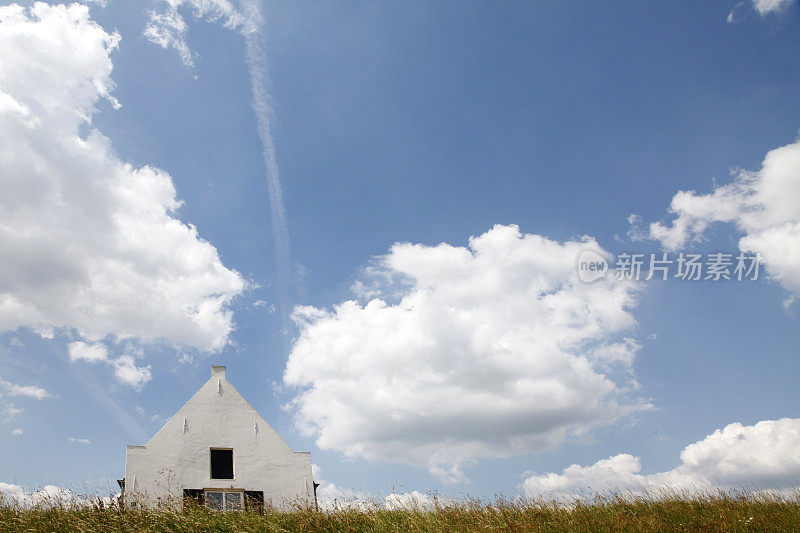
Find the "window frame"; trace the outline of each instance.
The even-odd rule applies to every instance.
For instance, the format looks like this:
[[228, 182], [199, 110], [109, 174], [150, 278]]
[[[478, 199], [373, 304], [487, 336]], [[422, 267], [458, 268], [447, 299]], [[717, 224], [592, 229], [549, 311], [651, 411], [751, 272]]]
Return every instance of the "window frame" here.
[[[240, 511], [245, 511], [245, 497], [243, 489], [228, 489], [208, 488], [203, 490], [204, 504], [207, 508], [221, 512]], [[210, 505], [208, 495], [211, 493], [217, 493], [222, 494], [221, 509], [216, 509]], [[238, 495], [238, 507], [234, 508], [230, 508], [228, 504], [229, 496], [234, 494]]]

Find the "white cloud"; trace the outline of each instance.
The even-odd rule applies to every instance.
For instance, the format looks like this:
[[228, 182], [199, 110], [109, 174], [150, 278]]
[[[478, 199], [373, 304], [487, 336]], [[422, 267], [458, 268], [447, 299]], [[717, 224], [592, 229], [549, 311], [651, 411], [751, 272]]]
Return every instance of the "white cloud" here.
[[253, 31], [254, 22], [237, 10], [232, 3], [227, 0], [161, 0], [159, 8], [149, 11], [149, 21], [144, 31], [144, 36], [150, 41], [166, 49], [173, 49], [177, 51], [183, 64], [190, 69], [194, 67], [194, 53], [190, 48], [187, 41], [187, 34], [188, 26], [180, 11], [183, 8], [190, 10], [195, 19], [222, 23], [224, 27], [246, 33]]
[[312, 464], [312, 475], [314, 482], [319, 483], [316, 492], [318, 506], [324, 510], [345, 509], [349, 508], [358, 509], [365, 509], [372, 508], [376, 505], [374, 499], [367, 491], [350, 489], [339, 487], [334, 483], [326, 481], [322, 476], [320, 467], [316, 464]]
[[55, 331], [53, 327], [49, 326], [37, 325], [32, 327], [33, 331], [42, 338], [50, 340], [54, 339], [55, 335]]
[[274, 304], [267, 302], [263, 300], [258, 300], [253, 303], [253, 307], [260, 307], [265, 309], [267, 313], [271, 314], [275, 312], [276, 308], [275, 308]]
[[195, 19], [222, 23], [224, 27], [239, 32], [245, 39], [245, 59], [250, 76], [252, 100], [251, 106], [256, 117], [256, 126], [261, 143], [270, 205], [271, 228], [275, 245], [275, 258], [277, 266], [279, 306], [283, 315], [284, 329], [288, 329], [287, 311], [290, 307], [291, 285], [297, 283], [296, 275], [302, 278], [302, 266], [292, 261], [289, 236], [280, 178], [271, 126], [274, 119], [272, 99], [268, 92], [269, 72], [263, 28], [264, 21], [258, 0], [242, 0], [236, 5], [228, 0], [160, 0], [159, 8], [150, 12], [150, 20], [144, 32], [145, 38], [165, 49], [173, 48], [177, 51], [185, 67], [194, 69], [194, 53], [187, 42], [188, 25], [180, 9], [189, 10]]
[[241, 276], [223, 265], [215, 248], [199, 236], [196, 228], [175, 218], [180, 203], [169, 174], [152, 167], [135, 168], [117, 158], [109, 140], [91, 126], [101, 98], [113, 101], [110, 53], [116, 48], [120, 36], [108, 33], [90, 20], [88, 7], [75, 4], [68, 6], [37, 3], [27, 10], [17, 5], [0, 7], [0, 186], [0, 290], [0, 331], [26, 327], [52, 337], [54, 329], [73, 329], [89, 343], [108, 337], [163, 341], [213, 351], [223, 348], [233, 327], [230, 303], [246, 286]]
[[11, 346], [13, 346], [17, 348], [24, 349], [25, 347], [24, 343], [18, 338], [14, 337], [10, 339], [9, 344]]
[[15, 407], [13, 403], [5, 404], [2, 411], [2, 413], [5, 422], [12, 420], [11, 419], [24, 412], [24, 410], [20, 408]]
[[[0, 505], [4, 506], [24, 508], [39, 507], [37, 508], [60, 507], [80, 507], [91, 505], [91, 500], [79, 497], [74, 494], [69, 490], [61, 487], [50, 485], [46, 485], [41, 489], [34, 491], [27, 491], [18, 485], [0, 482]], [[105, 498], [106, 503], [111, 499]]]
[[414, 491], [398, 493], [390, 493], [382, 499], [365, 490], [358, 490], [339, 487], [334, 483], [329, 482], [322, 477], [320, 466], [313, 464], [312, 469], [314, 482], [319, 483], [317, 490], [317, 498], [319, 507], [324, 510], [346, 509], [371, 510], [382, 508], [389, 510], [407, 510], [430, 511], [440, 507], [456, 504], [455, 500]]
[[22, 435], [24, 431], [20, 428], [15, 428], [11, 433], [12, 436], [20, 436]]
[[627, 454], [617, 455], [588, 466], [571, 465], [558, 474], [532, 475], [523, 481], [522, 488], [526, 496], [533, 497], [544, 496], [567, 500], [594, 492], [616, 491], [637, 493], [645, 490], [656, 496], [663, 491], [693, 492], [714, 489], [732, 490], [741, 489], [769, 489], [786, 490], [800, 485], [800, 419], [783, 419], [772, 421], [763, 421], [751, 426], [734, 423], [716, 431], [702, 440], [686, 447], [680, 454], [681, 464], [673, 470], [654, 474], [642, 475], [640, 458]]
[[154, 422], [158, 420], [161, 416], [158, 414], [153, 414], [149, 416], [148, 416], [146, 411], [145, 410], [145, 409], [140, 406], [136, 406], [135, 409], [138, 415], [142, 417], [147, 417], [150, 422]]
[[123, 355], [113, 361], [114, 368], [114, 372], [116, 379], [137, 389], [141, 389], [143, 385], [151, 379], [150, 365], [143, 367], [137, 367], [133, 356]]
[[81, 342], [73, 342], [68, 345], [68, 350], [70, 361], [84, 361], [92, 363], [97, 362], [108, 362], [108, 349], [103, 343], [88, 344]]
[[362, 285], [382, 295], [364, 304], [347, 300], [331, 310], [300, 306], [293, 315], [301, 330], [290, 354], [283, 381], [302, 389], [291, 404], [300, 430], [316, 436], [318, 447], [343, 452], [346, 456], [423, 465], [444, 481], [464, 481], [462, 467], [482, 457], [503, 457], [552, 448], [570, 436], [584, 433], [599, 425], [611, 424], [630, 412], [649, 407], [646, 403], [627, 397], [622, 390], [635, 387], [630, 366], [639, 347], [635, 341], [619, 339], [620, 333], [634, 326], [635, 284], [608, 279], [587, 283], [578, 282], [575, 263], [582, 248], [600, 249], [594, 240], [559, 243], [537, 235], [521, 234], [516, 226], [497, 226], [483, 235], [469, 239], [469, 246], [396, 244], [370, 268]]
[[87, 445], [92, 444], [90, 440], [85, 438], [67, 437], [68, 442], [82, 444]]
[[793, 4], [795, 0], [752, 0], [753, 8], [758, 12], [760, 16], [764, 17], [771, 13], [780, 13]]
[[629, 228], [627, 232], [628, 238], [633, 242], [640, 242], [646, 240], [648, 237], [648, 233], [641, 228], [642, 221], [642, 217], [636, 214], [630, 214], [627, 220], [629, 224]]
[[655, 222], [650, 225], [649, 236], [661, 242], [665, 249], [674, 250], [692, 242], [700, 242], [714, 223], [732, 223], [742, 235], [738, 244], [741, 251], [759, 254], [771, 277], [796, 295], [800, 293], [800, 204], [797, 200], [800, 196], [800, 141], [769, 151], [758, 172], [737, 171], [732, 183], [717, 188], [711, 194], [699, 194], [693, 191], [679, 191], [671, 201], [670, 212], [675, 216], [669, 224]]
[[0, 378], [0, 389], [10, 396], [20, 396], [27, 397], [39, 400], [52, 396], [44, 389], [40, 387], [31, 385], [25, 385], [25, 386], [6, 381]]
[[384, 502], [384, 508], [391, 510], [401, 510], [430, 511], [435, 510], [438, 506], [447, 505], [449, 500], [441, 500], [430, 495], [422, 493], [418, 491], [412, 491], [403, 493], [392, 493], [385, 497]]
[[278, 164], [271, 125], [274, 119], [273, 101], [268, 92], [269, 72], [263, 28], [263, 18], [258, 0], [242, 0], [243, 12], [250, 24], [244, 31], [245, 41], [245, 59], [251, 80], [251, 106], [256, 117], [257, 130], [261, 144], [270, 205], [270, 215], [271, 227], [275, 249], [275, 259], [277, 268], [279, 305], [283, 315], [284, 329], [288, 329], [288, 311], [291, 305], [290, 301], [291, 287], [298, 279], [302, 279], [303, 267], [292, 261], [290, 244]]
[[[120, 382], [140, 390], [151, 378], [150, 366], [142, 367], [137, 367], [133, 355], [123, 355], [114, 360], [108, 357], [108, 348], [102, 343], [87, 344], [83, 342], [72, 342], [68, 346], [69, 357], [72, 362], [82, 361], [92, 363], [101, 362], [113, 366], [115, 378]], [[136, 407], [137, 411], [141, 410], [140, 415], [145, 414], [141, 407]]]

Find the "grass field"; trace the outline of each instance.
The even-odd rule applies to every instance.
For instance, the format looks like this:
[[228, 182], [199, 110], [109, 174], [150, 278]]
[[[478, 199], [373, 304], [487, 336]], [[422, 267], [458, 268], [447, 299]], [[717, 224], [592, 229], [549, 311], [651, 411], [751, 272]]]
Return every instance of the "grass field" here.
[[759, 494], [716, 493], [699, 497], [664, 497], [600, 496], [567, 504], [543, 501], [501, 500], [490, 502], [471, 500], [439, 502], [427, 510], [413, 509], [389, 510], [376, 505], [358, 508], [346, 505], [327, 511], [306, 510], [220, 513], [197, 506], [181, 511], [121, 509], [116, 503], [110, 506], [99, 504], [77, 506], [68, 504], [40, 505], [30, 508], [0, 507], [0, 531], [153, 531], [287, 531], [374, 532], [423, 531], [566, 531], [587, 532], [622, 531], [800, 531], [800, 499], [796, 493], [790, 497]]

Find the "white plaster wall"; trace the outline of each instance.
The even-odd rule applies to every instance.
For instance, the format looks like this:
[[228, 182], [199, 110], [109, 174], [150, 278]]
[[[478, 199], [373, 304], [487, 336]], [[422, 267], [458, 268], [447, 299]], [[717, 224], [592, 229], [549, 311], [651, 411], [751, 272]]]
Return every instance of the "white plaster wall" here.
[[[310, 454], [306, 452], [295, 452], [244, 399], [225, 378], [225, 367], [212, 367], [212, 376], [201, 388], [166, 424], [145, 446], [128, 446], [126, 451], [125, 498], [154, 502], [159, 498], [170, 497], [180, 503], [184, 489], [230, 488], [263, 491], [265, 503], [284, 509], [293, 504], [314, 506], [313, 484]], [[234, 466], [234, 480], [210, 479], [210, 450], [212, 448], [233, 448]]]

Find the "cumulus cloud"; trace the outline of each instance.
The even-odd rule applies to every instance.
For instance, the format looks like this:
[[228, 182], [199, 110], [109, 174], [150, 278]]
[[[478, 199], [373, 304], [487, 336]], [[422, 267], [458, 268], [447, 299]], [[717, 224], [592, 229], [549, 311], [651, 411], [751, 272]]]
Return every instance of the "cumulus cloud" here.
[[741, 251], [760, 255], [762, 263], [766, 266], [771, 279], [776, 280], [795, 295], [800, 294], [800, 203], [796, 201], [800, 196], [800, 141], [769, 151], [759, 171], [736, 171], [732, 183], [716, 188], [711, 194], [699, 194], [694, 191], [680, 191], [673, 197], [669, 210], [674, 216], [670, 223], [655, 222], [649, 225], [649, 237], [659, 241], [665, 249], [675, 250], [689, 243], [702, 241], [714, 223], [732, 224], [742, 235], [737, 245]]
[[[221, 350], [233, 328], [231, 300], [245, 288], [241, 275], [223, 265], [215, 248], [200, 237], [196, 228], [177, 219], [178, 201], [171, 177], [164, 171], [148, 166], [137, 168], [120, 160], [108, 140], [91, 124], [102, 98], [114, 104], [111, 54], [121, 40], [117, 34], [109, 34], [90, 19], [87, 6], [34, 4], [29, 10], [14, 4], [0, 9], [0, 191], [0, 296], [0, 331], [26, 327], [52, 337], [54, 330], [71, 330], [90, 343], [106, 338], [164, 341], [208, 351]], [[122, 364], [120, 372], [128, 377], [129, 365]]]
[[733, 423], [684, 448], [680, 455], [680, 465], [673, 470], [649, 475], [641, 474], [641, 459], [628, 454], [621, 454], [597, 462], [590, 466], [571, 465], [561, 472], [529, 476], [522, 484], [523, 493], [530, 497], [546, 496], [561, 499], [569, 499], [594, 492], [617, 491], [636, 493], [646, 491], [656, 495], [663, 490], [694, 492], [712, 489], [734, 490], [739, 489], [766, 489], [789, 490], [800, 485], [800, 419], [785, 418], [773, 421], [763, 421], [751, 426]]
[[21, 436], [24, 432], [22, 428], [15, 428], [17, 429], [12, 430], [11, 435], [14, 436]]
[[236, 9], [232, 3], [227, 0], [161, 0], [158, 8], [149, 12], [149, 20], [143, 35], [150, 41], [166, 49], [174, 49], [178, 54], [183, 64], [191, 70], [194, 66], [194, 59], [195, 53], [191, 50], [187, 41], [187, 23], [181, 12], [182, 8], [191, 12], [195, 19], [210, 22], [218, 22], [227, 28], [245, 33], [253, 31], [253, 21]]
[[117, 496], [98, 498], [91, 498], [80, 496], [65, 488], [52, 485], [47, 485], [38, 490], [26, 490], [19, 485], [0, 482], [0, 506], [16, 508], [40, 508], [63, 507], [69, 508], [90, 506], [95, 501], [101, 501], [108, 506]]
[[72, 443], [76, 443], [86, 445], [92, 444], [90, 440], [85, 438], [67, 437], [67, 441]]
[[517, 226], [496, 226], [484, 234], [470, 239], [467, 247], [442, 244], [433, 247], [399, 242], [367, 269], [358, 287], [367, 287], [374, 298], [366, 302], [344, 301], [331, 310], [299, 306], [293, 316], [301, 330], [290, 354], [284, 376], [285, 384], [301, 387], [291, 405], [299, 429], [316, 437], [317, 446], [368, 460], [398, 461], [424, 466], [446, 482], [464, 481], [463, 467], [482, 457], [504, 457], [552, 448], [570, 436], [582, 434], [599, 425], [612, 424], [627, 414], [650, 406], [626, 393], [636, 387], [631, 366], [639, 344], [619, 337], [636, 324], [630, 310], [636, 305], [636, 284], [607, 278], [591, 283], [581, 283], [576, 276], [576, 259], [583, 248], [600, 249], [593, 239], [560, 243], [536, 235], [522, 234]]

